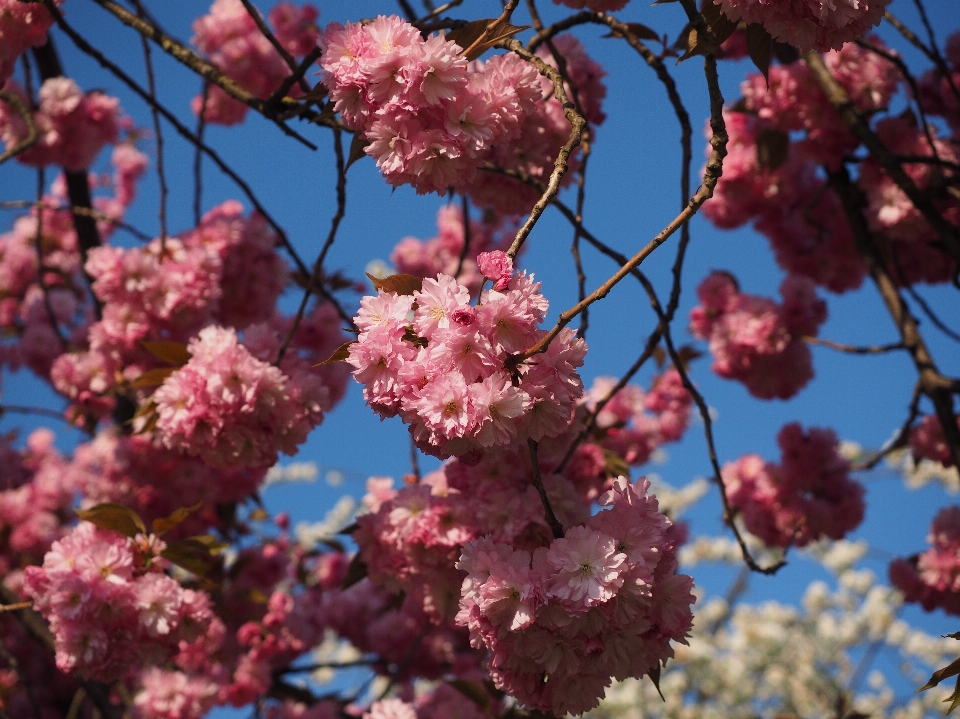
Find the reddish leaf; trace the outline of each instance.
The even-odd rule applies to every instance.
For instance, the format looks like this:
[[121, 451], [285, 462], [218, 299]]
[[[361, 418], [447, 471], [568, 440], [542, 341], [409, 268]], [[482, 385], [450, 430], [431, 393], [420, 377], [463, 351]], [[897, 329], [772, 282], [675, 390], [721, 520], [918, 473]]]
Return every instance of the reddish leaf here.
[[[498, 18], [472, 21], [461, 27], [447, 33], [446, 39], [455, 43], [461, 47], [461, 52], [469, 62], [476, 59], [499, 42], [529, 28], [529, 26], [515, 26], [505, 22], [498, 22]], [[475, 45], [482, 38], [481, 42]]]
[[757, 24], [749, 24], [746, 29], [746, 38], [748, 53], [751, 59], [763, 75], [769, 81], [768, 75], [773, 47], [773, 39], [761, 25]]
[[136, 388], [157, 387], [163, 384], [166, 379], [175, 372], [178, 371], [179, 367], [161, 367], [148, 370], [134, 381], [131, 386]]
[[373, 285], [375, 289], [385, 292], [391, 292], [400, 295], [412, 295], [422, 289], [422, 279], [413, 275], [400, 273], [389, 276], [385, 278], [377, 278], [366, 272], [366, 275]]
[[183, 507], [176, 510], [167, 517], [154, 519], [152, 523], [153, 532], [159, 536], [182, 523], [189, 515], [201, 508], [203, 502], [187, 507]]
[[190, 360], [191, 355], [184, 344], [172, 341], [141, 341], [140, 344], [149, 352], [157, 358], [171, 365], [178, 367], [185, 365]]
[[127, 507], [113, 503], [102, 503], [85, 510], [81, 509], [74, 510], [81, 520], [88, 521], [102, 529], [111, 530], [132, 538], [139, 534], [147, 534], [146, 526], [138, 514]]
[[330, 357], [314, 366], [322, 366], [344, 361], [349, 357], [349, 347], [358, 340], [353, 340], [345, 343], [340, 346], [332, 353]]

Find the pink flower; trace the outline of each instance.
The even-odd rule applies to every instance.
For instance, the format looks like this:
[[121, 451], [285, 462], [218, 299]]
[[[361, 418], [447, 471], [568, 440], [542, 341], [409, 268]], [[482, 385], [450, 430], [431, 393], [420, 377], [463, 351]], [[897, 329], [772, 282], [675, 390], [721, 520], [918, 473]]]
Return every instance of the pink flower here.
[[477, 263], [480, 270], [484, 277], [494, 282], [493, 289], [497, 291], [502, 291], [506, 289], [513, 272], [513, 264], [512, 260], [506, 253], [498, 251], [480, 253], [477, 257]]

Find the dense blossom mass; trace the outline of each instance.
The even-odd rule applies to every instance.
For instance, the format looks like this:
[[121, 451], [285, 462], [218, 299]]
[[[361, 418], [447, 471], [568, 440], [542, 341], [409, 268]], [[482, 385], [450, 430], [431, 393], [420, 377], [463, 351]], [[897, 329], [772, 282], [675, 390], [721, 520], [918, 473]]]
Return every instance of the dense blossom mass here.
[[723, 471], [731, 506], [740, 511], [746, 528], [770, 546], [804, 546], [825, 537], [840, 539], [859, 525], [864, 515], [864, 487], [849, 477], [850, 463], [838, 453], [836, 435], [830, 430], [815, 428], [804, 431], [799, 424], [791, 423], [782, 428], [776, 437], [783, 456], [779, 464], [767, 462], [757, 455], [750, 454], [724, 466]]
[[817, 297], [812, 282], [804, 277], [793, 275], [786, 277], [780, 288], [784, 301], [779, 305], [768, 299], [740, 292], [733, 276], [722, 272], [714, 272], [702, 282], [697, 291], [701, 304], [690, 313], [690, 328], [694, 336], [708, 340], [714, 361], [712, 368], [718, 375], [743, 382], [752, 395], [764, 399], [788, 399], [804, 387], [813, 376], [812, 359], [809, 349], [803, 341], [803, 337], [815, 337], [821, 324], [826, 320], [826, 303]]
[[[615, 191], [596, 206], [587, 165], [609, 173], [598, 129], [605, 121], [606, 71], [579, 40], [587, 26], [613, 31], [592, 46], [601, 54], [625, 41], [655, 72], [638, 74], [630, 97], [648, 103], [647, 75], [665, 85], [690, 160], [686, 86], [674, 83], [671, 62], [699, 24], [694, 3], [666, 4], [633, 23], [628, 0], [504, 3], [502, 17], [477, 20], [460, 3], [401, 2], [396, 14], [322, 26], [315, 5], [280, 1], [262, 12], [246, 0], [214, 0], [205, 15], [143, 38], [147, 80], [74, 34], [71, 3], [0, 0], [0, 160], [19, 191], [1, 207], [19, 214], [0, 236], [0, 369], [6, 383], [23, 370], [49, 389], [17, 405], [17, 392], [4, 383], [0, 419], [27, 414], [31, 429], [0, 432], [0, 718], [202, 719], [217, 707], [233, 707], [266, 719], [516, 719], [587, 714], [592, 719], [778, 716], [912, 719], [933, 714], [943, 695], [900, 699], [871, 660], [882, 647], [912, 673], [949, 665], [956, 640], [929, 637], [897, 617], [902, 601], [960, 615], [960, 506], [941, 508], [932, 521], [926, 550], [889, 564], [890, 587], [856, 566], [868, 551], [863, 541], [846, 539], [865, 517], [865, 491], [853, 471], [898, 461], [911, 487], [931, 479], [959, 489], [960, 422], [954, 410], [958, 381], [937, 364], [943, 342], [957, 339], [949, 316], [933, 301], [956, 284], [960, 245], [960, 32], [939, 49], [932, 29], [917, 34], [886, 17], [933, 65], [924, 71], [868, 32], [884, 15], [889, 0], [718, 0], [700, 10], [727, 36], [718, 60], [751, 57], [763, 69], [739, 83], [740, 99], [712, 107], [704, 182], [673, 221], [656, 202], [642, 201], [644, 217], [667, 226], [635, 263], [598, 285], [594, 248], [611, 259], [634, 244], [632, 229], [603, 236], [601, 216], [639, 176], [618, 144]], [[785, 424], [777, 463], [751, 452], [727, 463], [731, 433], [743, 433], [701, 390], [706, 364], [694, 345], [682, 345], [682, 331], [707, 344], [718, 377], [738, 380], [755, 400], [792, 399], [815, 378], [810, 343], [851, 355], [895, 354], [920, 379], [879, 450], [857, 449], [831, 429]], [[317, 476], [316, 466], [275, 466], [280, 454], [295, 455], [346, 394], [351, 374], [368, 406], [411, 433], [402, 481], [369, 476], [363, 498], [342, 497], [322, 523], [276, 513], [270, 483]], [[218, 143], [253, 110], [290, 145], [334, 157], [337, 198], [327, 243], [305, 251], [264, 176], [242, 177]], [[367, 260], [343, 245], [383, 208], [372, 194], [359, 209], [345, 194], [355, 162], [375, 164], [386, 184], [451, 199], [436, 214], [436, 237], [402, 237], [383, 261], [369, 264], [374, 295], [355, 268]], [[751, 225], [771, 242], [781, 300], [746, 293], [732, 273], [716, 269], [702, 279], [693, 298], [684, 283], [700, 245], [690, 214], [701, 206], [719, 229]], [[702, 561], [730, 561], [772, 574], [798, 550], [836, 575], [836, 590], [816, 581], [803, 594], [802, 607], [749, 605], [741, 576], [724, 599], [711, 599], [683, 572]], [[649, 470], [700, 421], [719, 491], [727, 535], [691, 537], [681, 513], [708, 491], [708, 478], [676, 490]], [[826, 295], [875, 285], [895, 321], [896, 341], [870, 347], [817, 338], [828, 316]], [[617, 306], [612, 377], [583, 374], [588, 335], [611, 327], [595, 302], [639, 278], [653, 308], [653, 325], [641, 329], [631, 303]], [[553, 298], [576, 293], [579, 303], [546, 325], [550, 306], [523, 253], [528, 244], [553, 254], [567, 239], [538, 223], [556, 212], [571, 223], [576, 284], [536, 270]], [[134, 33], [156, 20], [137, 2], [99, 4]], [[160, 213], [133, 212], [155, 150]], [[247, 210], [204, 174], [216, 164], [246, 197]], [[73, 80], [74, 47], [110, 73]], [[171, 73], [191, 71], [192, 128]], [[380, 435], [348, 437], [350, 450], [384, 453]], [[282, 185], [309, 181], [312, 166], [293, 164]], [[650, 177], [648, 153], [663, 143], [631, 141]], [[815, 51], [841, 90], [829, 98]], [[671, 273], [656, 263], [672, 244], [678, 251]], [[708, 87], [730, 76], [703, 63]], [[64, 435], [41, 426], [47, 418], [64, 421]], [[241, 154], [288, 151], [253, 144]], [[332, 131], [334, 153], [316, 137]], [[325, 467], [330, 486], [345, 473]]]
[[469, 290], [447, 274], [424, 280], [420, 289], [409, 294], [380, 290], [377, 295], [363, 298], [356, 322], [361, 334], [350, 348], [349, 361], [371, 407], [385, 418], [399, 414], [409, 427], [417, 446], [429, 454], [479, 457], [487, 449], [559, 435], [571, 421], [574, 405], [584, 389], [576, 368], [582, 365], [587, 346], [570, 330], [563, 330], [544, 351], [518, 364], [511, 359], [534, 345], [546, 332], [538, 328], [549, 306], [533, 277], [521, 272], [509, 280], [503, 291], [486, 290], [475, 308], [470, 303]]
[[802, 51], [813, 50], [820, 52], [840, 49], [844, 44], [852, 41], [879, 23], [890, 0], [840, 0], [836, 3], [825, 0], [794, 0], [790, 2], [769, 2], [762, 0], [713, 0], [730, 20], [761, 24], [775, 39], [795, 46]]

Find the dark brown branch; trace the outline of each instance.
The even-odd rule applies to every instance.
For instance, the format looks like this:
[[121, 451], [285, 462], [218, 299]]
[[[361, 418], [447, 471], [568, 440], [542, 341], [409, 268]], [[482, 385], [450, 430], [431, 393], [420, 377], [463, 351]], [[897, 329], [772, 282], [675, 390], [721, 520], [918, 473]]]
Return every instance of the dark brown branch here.
[[[101, 245], [102, 241], [95, 220], [87, 214], [73, 213], [73, 223], [76, 232], [81, 261], [80, 267], [89, 284], [93, 283], [86, 270], [87, 257], [90, 250]], [[85, 170], [75, 171], [64, 171], [68, 196], [71, 206], [93, 209], [88, 176]], [[43, 81], [63, 75], [63, 69], [50, 38], [45, 44], [32, 50]], [[93, 305], [96, 318], [101, 319], [102, 306], [98, 299], [94, 296]]]
[[544, 508], [545, 517], [554, 537], [558, 539], [564, 537], [564, 531], [562, 526], [555, 514], [543, 485], [538, 456], [538, 443], [532, 439], [528, 439], [528, 445], [531, 461], [534, 485], [538, 493]]
[[921, 191], [896, 158], [883, 144], [857, 110], [845, 88], [833, 76], [820, 55], [810, 51], [804, 57], [807, 66], [834, 108], [841, 116], [855, 137], [864, 144], [872, 156], [892, 180], [907, 196], [933, 229], [949, 253], [960, 267], [960, 229], [947, 221], [937, 209], [930, 198]]
[[[298, 69], [298, 64], [295, 59], [282, 45], [264, 21], [260, 13], [257, 8], [253, 6], [250, 0], [240, 0], [250, 16], [254, 21], [263, 36], [268, 40], [284, 61], [295, 77]], [[302, 74], [299, 79], [300, 85], [304, 92], [309, 92], [311, 87], [302, 79]]]
[[0, 99], [10, 105], [23, 120], [27, 128], [27, 136], [0, 155], [0, 164], [18, 155], [36, 143], [39, 137], [38, 130], [32, 113], [27, 105], [20, 96], [15, 93], [0, 89]]
[[918, 373], [921, 390], [931, 400], [944, 431], [944, 436], [954, 462], [960, 467], [960, 432], [954, 415], [952, 393], [953, 383], [940, 373], [920, 333], [916, 319], [912, 316], [879, 254], [875, 246], [863, 212], [867, 202], [862, 192], [853, 184], [845, 167], [835, 171], [827, 171], [830, 184], [839, 195], [854, 236], [856, 245], [901, 337], [901, 342], [910, 354]]
[[769, 575], [774, 574], [787, 563], [785, 557], [768, 567], [761, 567], [753, 557], [735, 521], [735, 511], [730, 503], [717, 455], [710, 412], [704, 398], [691, 381], [683, 360], [675, 348], [666, 317], [652, 284], [641, 272], [634, 273], [646, 292], [652, 307], [659, 318], [667, 351], [676, 370], [680, 376], [683, 384], [694, 400], [704, 424], [704, 431], [707, 444], [710, 463], [713, 471], [713, 481], [718, 487], [723, 508], [723, 520], [733, 534], [740, 548], [744, 560], [750, 570]]
[[269, 106], [275, 105], [285, 97], [294, 84], [299, 83], [306, 92], [310, 92], [309, 86], [303, 79], [308, 70], [321, 55], [321, 49], [317, 47], [304, 57], [300, 64], [294, 67], [291, 75], [284, 79], [278, 88], [269, 96], [265, 102]]

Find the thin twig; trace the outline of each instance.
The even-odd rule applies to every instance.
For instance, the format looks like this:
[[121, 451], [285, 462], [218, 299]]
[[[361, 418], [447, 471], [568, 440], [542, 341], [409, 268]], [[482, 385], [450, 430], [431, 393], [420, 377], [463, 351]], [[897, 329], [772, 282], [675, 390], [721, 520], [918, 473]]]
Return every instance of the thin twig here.
[[[99, 5], [112, 14], [120, 21], [154, 42], [171, 56], [210, 82], [219, 86], [231, 97], [247, 105], [271, 120], [286, 134], [313, 150], [317, 149], [314, 144], [286, 125], [276, 117], [271, 107], [267, 106], [266, 102], [243, 88], [214, 65], [198, 55], [190, 49], [167, 35], [154, 25], [136, 16], [112, 0], [93, 0]], [[48, 9], [57, 7], [49, 0], [43, 0]], [[291, 100], [292, 105], [298, 104]]]
[[69, 420], [61, 413], [41, 407], [33, 407], [18, 405], [0, 404], [0, 416], [7, 412], [18, 414], [22, 414], [44, 416], [57, 419], [70, 424]]
[[[167, 109], [158, 101], [155, 103], [159, 112], [171, 123], [180, 135], [199, 148], [212, 160], [223, 173], [233, 180], [255, 208], [264, 218], [277, 234], [282, 245], [290, 255], [302, 275], [309, 276], [309, 271], [282, 228], [260, 202], [246, 181], [242, 178], [211, 148], [202, 142]], [[142, 87], [118, 66], [93, 47], [66, 22], [56, 6], [49, 4], [55, 12], [54, 16], [59, 27], [74, 43], [81, 51], [90, 56], [124, 83], [147, 103], [151, 102], [149, 95]], [[317, 291], [334, 306], [343, 321], [352, 325], [352, 318], [324, 287], [316, 287]], [[44, 0], [46, 4], [51, 0]]]
[[[249, 0], [241, 0], [249, 15], [254, 21], [260, 31], [282, 58], [292, 73], [296, 73], [298, 65], [295, 59], [282, 45], [264, 21], [259, 11], [252, 4]], [[310, 86], [303, 80], [301, 75], [300, 84], [304, 92], [310, 92]]]
[[885, 345], [871, 346], [857, 346], [839, 343], [824, 339], [811, 336], [805, 336], [801, 338], [804, 342], [837, 350], [843, 352], [855, 354], [879, 354], [897, 350], [907, 349], [902, 342], [890, 343]]
[[932, 309], [926, 301], [920, 296], [912, 285], [906, 283], [905, 288], [913, 300], [920, 306], [924, 313], [938, 329], [952, 339], [956, 341], [960, 342], [960, 335], [946, 325]]
[[568, 140], [560, 149], [554, 162], [554, 167], [544, 192], [540, 199], [536, 202], [527, 219], [518, 231], [507, 253], [511, 258], [515, 258], [523, 244], [549, 203], [557, 194], [563, 177], [567, 170], [571, 153], [580, 143], [582, 133], [586, 126], [586, 120], [577, 110], [573, 102], [569, 101], [565, 92], [563, 79], [557, 70], [524, 47], [519, 41], [510, 39], [500, 44], [533, 64], [543, 76], [552, 81], [555, 99], [561, 104], [565, 116], [572, 126]]
[[320, 279], [323, 275], [323, 264], [326, 256], [334, 241], [341, 222], [345, 214], [346, 204], [346, 170], [341, 131], [335, 128], [333, 131], [337, 178], [336, 190], [337, 208], [332, 220], [328, 235], [309, 276], [303, 296], [289, 331], [279, 349], [275, 365], [279, 366], [284, 357], [304, 315], [309, 298], [317, 286], [321, 286]]
[[940, 373], [919, 330], [918, 323], [911, 313], [873, 243], [872, 236], [863, 211], [867, 201], [860, 189], [854, 185], [845, 166], [835, 170], [826, 169], [829, 182], [839, 196], [853, 234], [858, 251], [862, 257], [905, 347], [910, 354], [918, 373], [921, 390], [932, 402], [943, 429], [944, 437], [954, 463], [960, 467], [960, 429], [957, 425], [953, 411], [952, 382]]
[[[912, 96], [915, 100], [924, 134], [932, 153], [932, 157], [912, 160], [920, 162], [929, 161], [939, 164], [954, 164], [944, 162], [940, 157], [926, 114], [923, 103], [919, 101], [920, 91], [916, 81], [903, 59], [896, 54], [888, 52], [861, 39], [856, 39], [855, 43], [892, 63], [899, 69], [901, 74], [910, 86]], [[897, 155], [897, 160], [904, 163], [911, 160], [903, 156]]]
[[33, 115], [30, 109], [20, 96], [13, 92], [0, 89], [0, 99], [12, 107], [25, 123], [27, 130], [26, 137], [5, 151], [0, 157], [1, 164], [25, 151], [38, 141], [39, 135]]
[[[166, 208], [168, 191], [164, 169], [163, 146], [163, 137], [159, 114], [156, 107], [157, 94], [150, 47], [147, 37], [141, 34], [140, 36], [144, 57], [149, 93], [154, 102], [150, 106], [156, 142], [157, 166], [156, 164], [159, 186], [159, 204], [158, 215], [160, 231], [161, 256], [165, 256], [167, 233]], [[143, 14], [143, 9], [139, 0], [133, 0], [139, 14]]]
[[740, 530], [735, 521], [735, 511], [730, 503], [717, 454], [712, 421], [708, 407], [702, 395], [692, 382], [687, 371], [683, 360], [675, 348], [668, 323], [654, 288], [647, 278], [640, 271], [636, 275], [646, 292], [652, 307], [660, 319], [665, 346], [675, 368], [679, 375], [684, 386], [690, 394], [696, 404], [704, 425], [705, 438], [707, 442], [709, 459], [713, 472], [713, 480], [719, 489], [723, 510], [723, 520], [733, 534], [740, 548], [744, 561], [751, 570], [768, 575], [774, 574], [786, 564], [785, 556], [770, 566], [764, 567], [760, 566], [753, 557]]
[[900, 188], [926, 220], [940, 239], [947, 251], [960, 266], [960, 229], [946, 220], [927, 195], [923, 193], [902, 166], [871, 129], [854, 104], [846, 90], [833, 75], [818, 53], [810, 51], [803, 57], [812, 75], [826, 95], [830, 103], [843, 119], [847, 126], [858, 140], [864, 144], [872, 156], [896, 185]]
[[[577, 177], [577, 195], [576, 220], [571, 248], [577, 277], [577, 285], [578, 301], [584, 301], [586, 294], [586, 277], [583, 266], [580, 250], [581, 230], [583, 219], [583, 211], [585, 200], [585, 178], [591, 147], [589, 127], [584, 131], [581, 143], [581, 162]], [[577, 332], [578, 338], [585, 338], [589, 325], [589, 310], [585, 308], [580, 318], [580, 325]]]
[[153, 239], [151, 236], [124, 222], [92, 208], [60, 204], [43, 201], [39, 202], [32, 200], [11, 200], [9, 201], [0, 201], [0, 209], [15, 209], [36, 208], [40, 210], [45, 209], [68, 212], [93, 218], [93, 219], [111, 224], [118, 228], [130, 233], [140, 240], [147, 242]]
[[853, 470], [868, 470], [873, 468], [886, 456], [891, 452], [901, 447], [906, 446], [911, 426], [919, 414], [919, 403], [922, 393], [919, 381], [914, 387], [908, 410], [908, 416], [894, 437], [886, 443], [870, 458], [861, 462], [852, 465]]
[[562, 526], [555, 514], [550, 502], [543, 484], [539, 465], [538, 452], [538, 443], [532, 439], [527, 439], [531, 462], [534, 484], [543, 505], [547, 522], [550, 527], [554, 537], [558, 539], [564, 537], [564, 531]]

